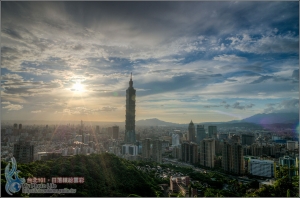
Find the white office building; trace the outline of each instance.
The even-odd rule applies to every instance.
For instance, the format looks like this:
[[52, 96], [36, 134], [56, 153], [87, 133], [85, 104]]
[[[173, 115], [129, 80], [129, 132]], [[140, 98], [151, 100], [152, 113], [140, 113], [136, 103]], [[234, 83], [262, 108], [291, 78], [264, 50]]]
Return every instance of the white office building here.
[[270, 160], [264, 160], [254, 159], [250, 159], [248, 163], [248, 167], [249, 173], [256, 176], [269, 177], [269, 178], [274, 177], [275, 173], [274, 175], [275, 169], [274, 162]]

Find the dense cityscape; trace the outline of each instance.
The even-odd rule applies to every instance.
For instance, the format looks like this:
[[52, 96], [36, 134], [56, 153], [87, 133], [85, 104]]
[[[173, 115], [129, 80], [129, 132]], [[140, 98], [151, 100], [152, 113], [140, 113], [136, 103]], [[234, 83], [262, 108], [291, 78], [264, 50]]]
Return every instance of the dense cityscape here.
[[67, 197], [299, 197], [299, 1], [131, 1], [112, 2], [108, 1], [1, 1], [1, 197], [56, 197], [60, 196]]
[[[191, 120], [188, 127], [176, 127], [156, 126], [140, 127], [137, 131], [135, 124], [136, 91], [133, 86], [132, 75], [126, 93], [126, 120], [125, 130], [116, 125], [107, 127], [93, 126], [86, 126], [81, 119], [80, 125], [33, 125], [24, 126], [16, 123], [11, 126], [1, 126], [1, 160], [9, 162], [11, 158], [15, 157], [18, 163], [29, 163], [39, 160], [46, 161], [76, 155], [89, 155], [95, 153], [111, 153], [121, 158], [132, 161], [154, 162], [158, 164], [170, 164], [185, 167], [190, 167], [197, 171], [205, 173], [213, 170], [228, 177], [232, 177], [241, 183], [259, 182], [259, 187], [266, 185], [273, 185], [279, 176], [277, 172], [282, 167], [288, 167], [289, 179], [299, 175], [299, 140], [296, 132], [288, 128], [282, 128], [278, 134], [266, 129], [254, 129], [250, 130], [244, 127], [236, 127], [223, 129], [212, 126], [196, 125]], [[204, 196], [203, 192], [195, 187], [189, 189], [191, 183], [199, 182], [180, 172], [173, 171], [169, 169], [165, 170], [158, 166], [152, 168], [148, 165], [135, 167], [139, 170], [148, 172], [154, 170], [157, 177], [169, 180], [169, 184], [162, 186], [162, 196]], [[227, 189], [228, 185], [224, 184], [222, 188]]]

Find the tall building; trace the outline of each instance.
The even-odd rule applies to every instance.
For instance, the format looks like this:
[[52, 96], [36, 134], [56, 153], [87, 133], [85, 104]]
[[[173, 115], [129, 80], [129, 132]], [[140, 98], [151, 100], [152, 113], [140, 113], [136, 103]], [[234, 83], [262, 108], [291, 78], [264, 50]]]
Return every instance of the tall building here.
[[90, 134], [84, 134], [84, 139], [83, 143], [86, 144], [88, 144], [90, 140]]
[[201, 144], [200, 143], [204, 138], [206, 138], [206, 134], [205, 132], [204, 125], [197, 125], [197, 127], [196, 140], [197, 144]]
[[181, 145], [181, 160], [184, 162], [189, 162], [189, 155], [190, 157], [189, 150], [189, 143], [187, 142], [183, 142]]
[[239, 143], [234, 143], [232, 147], [232, 172], [239, 175], [244, 173], [244, 163], [243, 152], [242, 145], [238, 144]]
[[14, 125], [14, 129], [17, 129], [18, 128], [18, 124], [16, 123], [14, 123], [13, 127]]
[[231, 172], [232, 166], [232, 145], [230, 143], [226, 142], [225, 141], [223, 145], [222, 158], [222, 164], [223, 170], [227, 172]]
[[30, 145], [30, 143], [28, 142], [20, 142], [16, 144], [14, 144], [13, 153], [13, 155], [16, 159], [17, 163], [29, 163], [33, 161], [34, 157], [34, 145]]
[[112, 129], [112, 139], [116, 139], [116, 141], [119, 137], [119, 126], [113, 126]]
[[231, 172], [239, 175], [244, 173], [244, 164], [243, 149], [242, 145], [235, 142], [230, 142], [232, 143], [226, 142], [225, 141], [223, 145], [222, 160], [222, 166], [224, 171]]
[[135, 109], [136, 95], [136, 91], [133, 87], [132, 74], [129, 82], [129, 86], [127, 90], [126, 91], [126, 112], [125, 131], [125, 143], [130, 143], [134, 144], [136, 143], [135, 128]]
[[253, 144], [255, 140], [255, 136], [252, 134], [242, 134], [242, 145], [252, 145]]
[[97, 124], [96, 129], [96, 133], [100, 133], [100, 128]]
[[214, 163], [215, 149], [215, 140], [211, 138], [205, 138], [207, 139], [203, 139], [200, 143], [200, 163], [203, 167], [204, 166], [212, 168], [214, 167]]
[[162, 141], [160, 140], [154, 140], [153, 143], [153, 149], [152, 156], [152, 160], [158, 163], [162, 163]]
[[179, 146], [180, 144], [179, 138], [180, 140], [179, 134], [177, 134], [173, 133], [172, 136], [172, 146]]
[[235, 134], [231, 137], [232, 142], [235, 143], [241, 143], [240, 138], [240, 136]]
[[142, 140], [142, 158], [145, 160], [149, 160], [150, 158], [151, 152], [150, 148], [151, 150], [151, 139], [149, 138]]
[[22, 127], [22, 124], [19, 124], [19, 128], [21, 131]]
[[189, 163], [194, 164], [198, 163], [198, 146], [197, 144], [192, 142], [191, 144], [190, 142], [189, 150], [190, 148], [189, 155], [190, 153], [189, 159]]
[[192, 121], [192, 119], [188, 127], [188, 141], [195, 142], [196, 142], [195, 139], [195, 127]]
[[215, 138], [216, 140], [217, 136], [217, 126], [208, 126], [208, 137], [211, 138]]
[[228, 134], [226, 133], [221, 133], [223, 134], [219, 134], [219, 140], [223, 140], [223, 141], [228, 139]]

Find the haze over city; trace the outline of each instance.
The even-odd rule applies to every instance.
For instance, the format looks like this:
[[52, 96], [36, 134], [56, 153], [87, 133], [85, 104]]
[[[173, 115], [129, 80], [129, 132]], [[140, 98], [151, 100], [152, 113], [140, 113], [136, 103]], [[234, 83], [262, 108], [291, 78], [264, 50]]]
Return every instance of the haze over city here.
[[132, 71], [133, 86], [136, 90], [136, 120], [155, 118], [170, 122], [187, 123], [192, 119], [195, 123], [212, 121], [217, 122], [243, 119], [259, 113], [286, 112], [299, 112], [299, 2], [117, 2], [1, 2], [1, 120], [65, 120], [108, 121], [123, 122], [125, 118], [125, 91]]

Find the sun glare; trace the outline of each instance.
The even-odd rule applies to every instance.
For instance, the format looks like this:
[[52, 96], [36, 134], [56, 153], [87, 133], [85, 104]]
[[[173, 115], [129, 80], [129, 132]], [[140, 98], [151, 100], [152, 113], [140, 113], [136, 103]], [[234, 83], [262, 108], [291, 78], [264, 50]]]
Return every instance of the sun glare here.
[[72, 90], [75, 91], [80, 92], [84, 92], [84, 86], [80, 83], [82, 82], [77, 82], [73, 85]]

